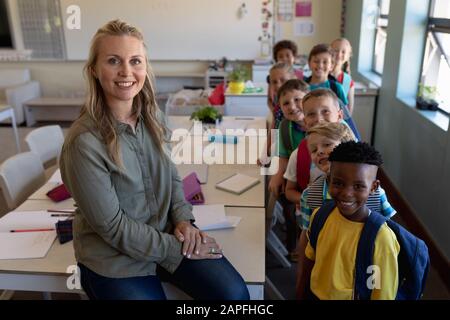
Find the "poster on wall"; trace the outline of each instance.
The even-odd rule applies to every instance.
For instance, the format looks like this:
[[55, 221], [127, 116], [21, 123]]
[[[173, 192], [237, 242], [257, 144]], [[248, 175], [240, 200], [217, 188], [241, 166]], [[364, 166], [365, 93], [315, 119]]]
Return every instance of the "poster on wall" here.
[[310, 1], [297, 1], [295, 4], [295, 16], [298, 17], [311, 17], [312, 13], [312, 2]]
[[295, 21], [293, 25], [294, 31], [293, 29], [294, 36], [299, 37], [303, 37], [312, 36], [314, 35], [315, 27], [314, 22], [311, 20], [306, 21], [302, 20], [303, 21]]
[[278, 21], [292, 21], [293, 17], [293, 0], [279, 0], [278, 3], [277, 17]]

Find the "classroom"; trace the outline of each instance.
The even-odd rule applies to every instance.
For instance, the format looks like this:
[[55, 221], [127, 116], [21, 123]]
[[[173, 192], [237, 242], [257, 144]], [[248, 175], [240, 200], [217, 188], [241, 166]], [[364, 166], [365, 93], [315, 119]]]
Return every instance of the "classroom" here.
[[0, 0], [0, 300], [183, 300], [182, 310], [189, 307], [188, 300], [450, 300], [450, 161], [450, 90], [450, 0], [131, 0], [125, 3], [108, 0]]

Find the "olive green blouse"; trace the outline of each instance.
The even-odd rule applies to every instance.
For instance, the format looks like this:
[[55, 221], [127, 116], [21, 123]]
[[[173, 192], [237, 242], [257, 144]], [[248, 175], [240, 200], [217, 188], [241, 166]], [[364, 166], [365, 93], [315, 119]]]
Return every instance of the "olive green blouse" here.
[[170, 233], [177, 222], [194, 219], [191, 205], [185, 201], [181, 180], [173, 163], [165, 152], [161, 153], [157, 147], [156, 142], [150, 135], [141, 118], [137, 122], [135, 133], [129, 125], [117, 122], [116, 127], [124, 169], [122, 171], [108, 156], [106, 147], [92, 122], [86, 117], [81, 119], [82, 126], [87, 129], [73, 139], [66, 139], [61, 153], [60, 164], [63, 181], [76, 202], [77, 209], [73, 224], [75, 259], [95, 272], [106, 277], [119, 278], [136, 276], [155, 275], [156, 263], [173, 274], [183, 258], [181, 251], [181, 243]]

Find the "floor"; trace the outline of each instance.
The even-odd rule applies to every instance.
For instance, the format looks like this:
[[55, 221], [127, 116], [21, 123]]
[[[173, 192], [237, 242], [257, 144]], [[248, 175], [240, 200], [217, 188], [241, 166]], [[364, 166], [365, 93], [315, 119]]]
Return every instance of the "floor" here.
[[[296, 263], [292, 263], [291, 268], [282, 268], [278, 262], [270, 252], [266, 252], [266, 272], [267, 276], [274, 284], [284, 298], [290, 300], [295, 298]], [[450, 293], [444, 285], [436, 270], [432, 266], [428, 279], [423, 299], [429, 300], [440, 299], [450, 300]], [[5, 125], [0, 125], [0, 163], [16, 153], [15, 145], [11, 128]], [[44, 298], [42, 293], [34, 292], [26, 292], [16, 291], [11, 299], [16, 300], [39, 300]], [[22, 146], [22, 151], [28, 150], [23, 138], [34, 128], [28, 128], [20, 126], [19, 129], [19, 136]], [[80, 299], [79, 295], [71, 294], [52, 294], [53, 299], [69, 300]], [[280, 239], [284, 239], [284, 228], [280, 225], [275, 225], [275, 231]], [[59, 123], [63, 128], [64, 132], [67, 132], [68, 123]], [[272, 299], [272, 296], [266, 296], [265, 299]]]

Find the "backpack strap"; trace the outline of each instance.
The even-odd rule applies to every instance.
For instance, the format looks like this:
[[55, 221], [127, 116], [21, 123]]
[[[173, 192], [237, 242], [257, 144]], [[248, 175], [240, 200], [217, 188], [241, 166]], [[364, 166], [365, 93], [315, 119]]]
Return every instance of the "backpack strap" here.
[[324, 202], [324, 203], [320, 208], [315, 215], [311, 225], [309, 239], [310, 244], [313, 249], [316, 250], [316, 247], [319, 234], [325, 223], [328, 217], [333, 210], [335, 206], [335, 204], [333, 200], [328, 200]]
[[367, 284], [367, 279], [368, 277], [367, 270], [369, 266], [373, 265], [373, 259], [375, 243], [375, 240], [379, 230], [383, 224], [387, 221], [387, 218], [378, 213], [379, 212], [372, 211], [365, 223], [358, 243], [355, 265], [355, 300], [370, 300], [372, 291]]
[[353, 117], [348, 117], [348, 118], [344, 120], [350, 128], [357, 139], [359, 141], [361, 141], [361, 137], [359, 132], [352, 118]]
[[289, 129], [289, 120], [285, 119], [283, 119], [280, 124], [279, 127], [281, 134], [282, 142], [286, 148], [289, 154], [292, 153], [293, 149], [292, 146], [292, 142], [290, 138]]
[[306, 189], [309, 183], [310, 177], [311, 162], [311, 158], [308, 150], [307, 143], [306, 139], [303, 139], [300, 143], [298, 147], [297, 160], [297, 181], [298, 187], [301, 192]]

